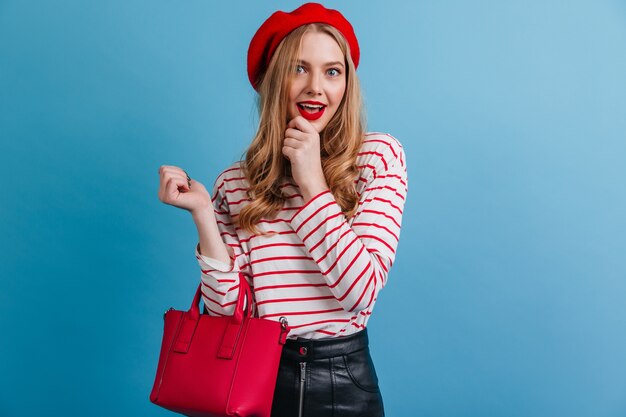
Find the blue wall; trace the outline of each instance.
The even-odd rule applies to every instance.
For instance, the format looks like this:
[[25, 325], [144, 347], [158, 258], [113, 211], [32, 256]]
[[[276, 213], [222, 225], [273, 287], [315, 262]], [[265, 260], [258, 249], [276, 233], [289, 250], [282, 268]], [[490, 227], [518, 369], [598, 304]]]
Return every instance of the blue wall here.
[[[626, 34], [625, 1], [406, 1], [328, 1], [352, 21], [362, 46], [360, 74], [366, 98], [370, 130], [390, 132], [405, 145], [409, 169], [409, 193], [397, 259], [370, 323], [373, 351], [389, 416], [617, 417], [626, 415]], [[219, 172], [243, 153], [254, 132], [256, 117], [253, 91], [246, 81], [245, 60], [248, 42], [261, 22], [275, 9], [291, 10], [301, 4], [293, 1], [102, 1], [66, 0], [32, 2], [0, 0], [0, 165], [3, 188], [0, 209], [0, 416], [171, 416], [147, 400], [155, 370], [162, 328], [162, 312], [168, 307], [187, 308], [200, 275], [193, 253], [197, 235], [189, 214], [157, 200], [159, 165], [180, 165], [209, 188]]]

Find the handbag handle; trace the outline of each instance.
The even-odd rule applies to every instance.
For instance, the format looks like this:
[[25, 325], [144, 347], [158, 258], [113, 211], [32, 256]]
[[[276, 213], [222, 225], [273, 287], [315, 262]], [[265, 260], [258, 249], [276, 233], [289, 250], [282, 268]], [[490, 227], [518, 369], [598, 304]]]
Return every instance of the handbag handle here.
[[[233, 316], [237, 322], [241, 322], [244, 317], [252, 317], [252, 292], [244, 274], [240, 272], [239, 275], [239, 293]], [[190, 318], [197, 320], [200, 315], [199, 303], [200, 303], [202, 293], [201, 291], [202, 283], [200, 283], [194, 297], [189, 310]], [[246, 309], [243, 308], [244, 302], [246, 303]]]
[[[239, 275], [240, 281], [238, 298], [234, 313], [226, 327], [218, 352], [217, 357], [223, 359], [233, 359], [236, 349], [237, 344], [240, 338], [244, 324], [244, 318], [250, 318], [252, 311], [252, 292], [244, 276], [240, 271]], [[243, 309], [243, 303], [247, 300], [246, 310]]]
[[[239, 272], [239, 277], [240, 280], [238, 297], [233, 316], [230, 316], [227, 324], [218, 350], [217, 357], [224, 359], [233, 359], [236, 349], [246, 318], [252, 317], [252, 292], [243, 273]], [[189, 348], [200, 318], [199, 304], [201, 297], [201, 290], [202, 282], [198, 287], [190, 308], [183, 316], [183, 322], [176, 337], [173, 350], [179, 353], [187, 353]], [[244, 303], [246, 303], [246, 307], [244, 311]]]

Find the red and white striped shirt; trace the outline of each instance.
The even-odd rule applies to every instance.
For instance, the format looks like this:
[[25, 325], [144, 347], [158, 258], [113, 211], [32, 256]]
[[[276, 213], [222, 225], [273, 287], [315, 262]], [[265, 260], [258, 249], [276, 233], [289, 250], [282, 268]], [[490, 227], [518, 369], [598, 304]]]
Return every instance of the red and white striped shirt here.
[[408, 188], [405, 154], [400, 142], [392, 136], [382, 133], [367, 133], [357, 159], [359, 178], [355, 180], [359, 203], [357, 213], [348, 221], [329, 190], [318, 194], [305, 204], [299, 188], [291, 178], [284, 181], [280, 187], [288, 198], [274, 219], [262, 219], [257, 227], [264, 232], [276, 232], [270, 236], [254, 235], [233, 226], [232, 220], [248, 202], [246, 191], [248, 187], [238, 161], [218, 176], [213, 189], [213, 202], [218, 227], [231, 255], [231, 266], [200, 254], [196, 245], [196, 255], [201, 271], [203, 302], [212, 315], [232, 315], [238, 294], [239, 272], [243, 273], [252, 287], [259, 317], [278, 321], [282, 315], [287, 318], [291, 330], [289, 337], [317, 338], [348, 335], [365, 328], [379, 292], [385, 286], [399, 239], [402, 215]]

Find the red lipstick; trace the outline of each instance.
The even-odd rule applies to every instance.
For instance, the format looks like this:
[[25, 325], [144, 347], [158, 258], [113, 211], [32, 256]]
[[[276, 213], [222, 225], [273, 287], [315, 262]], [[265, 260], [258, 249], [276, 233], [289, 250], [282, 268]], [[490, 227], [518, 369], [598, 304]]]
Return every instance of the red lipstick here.
[[324, 113], [326, 107], [323, 103], [315, 101], [304, 101], [296, 104], [300, 113], [305, 119], [313, 121], [319, 119]]

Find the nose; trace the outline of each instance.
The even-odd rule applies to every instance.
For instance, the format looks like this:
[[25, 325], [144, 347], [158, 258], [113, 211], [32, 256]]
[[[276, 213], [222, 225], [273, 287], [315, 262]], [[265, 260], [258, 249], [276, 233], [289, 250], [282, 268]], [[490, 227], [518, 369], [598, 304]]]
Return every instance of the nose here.
[[322, 91], [322, 86], [321, 75], [315, 72], [313, 72], [308, 78], [307, 93], [313, 95], [320, 95]]

